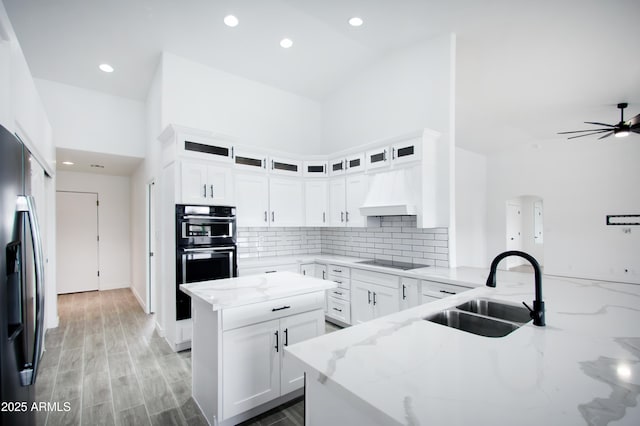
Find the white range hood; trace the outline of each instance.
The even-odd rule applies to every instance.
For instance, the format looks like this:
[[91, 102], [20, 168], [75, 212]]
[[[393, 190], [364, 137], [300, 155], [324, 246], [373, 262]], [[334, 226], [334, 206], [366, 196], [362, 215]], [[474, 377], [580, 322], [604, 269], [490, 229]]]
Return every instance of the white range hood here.
[[378, 173], [372, 176], [367, 194], [364, 203], [359, 209], [361, 214], [367, 216], [417, 215], [417, 209], [416, 195], [419, 182], [416, 182], [416, 177], [412, 177], [408, 170], [404, 168], [387, 172]]

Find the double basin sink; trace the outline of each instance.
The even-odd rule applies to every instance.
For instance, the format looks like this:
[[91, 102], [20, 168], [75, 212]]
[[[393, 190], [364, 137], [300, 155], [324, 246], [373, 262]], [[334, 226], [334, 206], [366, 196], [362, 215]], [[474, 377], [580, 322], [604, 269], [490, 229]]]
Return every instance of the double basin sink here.
[[439, 324], [486, 337], [504, 337], [531, 320], [529, 310], [522, 306], [483, 298], [471, 300], [453, 308], [436, 313], [425, 318], [425, 320]]

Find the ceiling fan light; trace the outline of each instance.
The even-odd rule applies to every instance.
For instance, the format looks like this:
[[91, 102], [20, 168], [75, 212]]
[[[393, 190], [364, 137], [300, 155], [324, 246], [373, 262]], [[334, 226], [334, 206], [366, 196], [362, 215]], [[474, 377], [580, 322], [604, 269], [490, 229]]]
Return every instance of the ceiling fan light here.
[[628, 129], [616, 129], [614, 132], [614, 136], [620, 138], [628, 136], [630, 132], [629, 131]]

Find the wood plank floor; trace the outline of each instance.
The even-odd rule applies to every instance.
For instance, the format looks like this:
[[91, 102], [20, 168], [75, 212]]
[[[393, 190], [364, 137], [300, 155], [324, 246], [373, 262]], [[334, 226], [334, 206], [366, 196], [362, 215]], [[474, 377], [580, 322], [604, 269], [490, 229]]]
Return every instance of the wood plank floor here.
[[[206, 421], [191, 396], [191, 351], [174, 353], [166, 342], [155, 331], [154, 316], [145, 314], [129, 289], [81, 293], [58, 296], [59, 328], [47, 330], [43, 356], [36, 384], [36, 402], [70, 403], [70, 411], [38, 411], [37, 425], [207, 425]], [[304, 400], [298, 399], [245, 422], [244, 426], [291, 425], [303, 425]], [[338, 329], [327, 322], [327, 333]]]

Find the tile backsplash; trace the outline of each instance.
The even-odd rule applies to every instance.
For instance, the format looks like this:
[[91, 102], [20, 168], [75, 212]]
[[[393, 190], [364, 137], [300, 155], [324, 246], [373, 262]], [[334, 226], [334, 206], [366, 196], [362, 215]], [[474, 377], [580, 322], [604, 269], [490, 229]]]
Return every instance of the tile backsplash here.
[[448, 267], [448, 228], [417, 229], [415, 216], [387, 216], [381, 218], [379, 227], [356, 228], [322, 228], [318, 227], [280, 228], [274, 227], [238, 228], [238, 250], [240, 258], [323, 253], [366, 258], [374, 258]]

